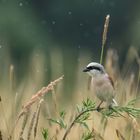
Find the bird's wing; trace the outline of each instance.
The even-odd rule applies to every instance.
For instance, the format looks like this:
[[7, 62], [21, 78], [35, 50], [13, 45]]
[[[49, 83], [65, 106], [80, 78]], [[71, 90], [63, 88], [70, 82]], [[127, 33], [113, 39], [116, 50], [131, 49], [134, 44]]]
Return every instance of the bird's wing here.
[[114, 83], [111, 77], [108, 75], [108, 78], [110, 82], [113, 87], [114, 88], [115, 88], [114, 85]]

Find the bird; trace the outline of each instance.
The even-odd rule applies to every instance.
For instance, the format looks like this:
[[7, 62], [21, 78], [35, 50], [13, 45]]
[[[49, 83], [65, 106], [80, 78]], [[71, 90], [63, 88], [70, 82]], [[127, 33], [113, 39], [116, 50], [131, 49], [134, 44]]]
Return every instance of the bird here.
[[101, 105], [104, 101], [105, 103], [106, 101], [107, 107], [111, 108], [110, 107], [118, 106], [118, 104], [114, 98], [115, 98], [116, 91], [115, 90], [113, 80], [111, 78], [105, 70], [104, 66], [99, 63], [95, 62], [90, 62], [92, 63], [89, 63], [83, 71], [84, 72], [88, 73], [91, 77], [91, 87], [96, 96], [100, 99], [101, 102], [100, 103], [97, 107], [99, 110]]

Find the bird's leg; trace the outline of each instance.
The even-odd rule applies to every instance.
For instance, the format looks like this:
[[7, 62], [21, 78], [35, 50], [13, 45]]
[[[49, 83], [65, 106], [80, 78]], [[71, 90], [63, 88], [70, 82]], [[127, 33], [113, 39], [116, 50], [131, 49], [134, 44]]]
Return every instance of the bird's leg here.
[[97, 111], [99, 112], [102, 108], [100, 108], [100, 107], [103, 102], [102, 100], [97, 107]]

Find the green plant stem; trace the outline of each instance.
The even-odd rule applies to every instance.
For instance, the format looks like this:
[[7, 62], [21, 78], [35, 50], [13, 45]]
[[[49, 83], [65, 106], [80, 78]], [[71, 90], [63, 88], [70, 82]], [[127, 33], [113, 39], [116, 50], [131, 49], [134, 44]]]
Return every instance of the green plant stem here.
[[101, 53], [100, 58], [100, 64], [102, 64], [103, 60], [104, 49], [104, 45], [102, 45]]
[[97, 111], [99, 109], [97, 108], [91, 108], [93, 109], [88, 109], [79, 113], [71, 123], [67, 130], [66, 131], [62, 139], [62, 140], [66, 140], [66, 138], [72, 128], [78, 119], [84, 114], [91, 111]]

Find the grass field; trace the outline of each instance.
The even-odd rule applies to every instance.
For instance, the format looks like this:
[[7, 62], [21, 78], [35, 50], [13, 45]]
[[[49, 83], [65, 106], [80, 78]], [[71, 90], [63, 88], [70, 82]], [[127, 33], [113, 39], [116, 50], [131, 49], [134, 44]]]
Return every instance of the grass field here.
[[[51, 80], [46, 85], [46, 73], [47, 69], [44, 65], [46, 60], [42, 51], [38, 56], [34, 52], [29, 59], [30, 64], [25, 75], [19, 78], [16, 72], [16, 66], [12, 65], [10, 60], [10, 56], [8, 54], [5, 63], [4, 68], [0, 68], [1, 72], [0, 99], [0, 140], [51, 140], [128, 140], [139, 140], [140, 136], [140, 101], [139, 94], [140, 66], [140, 59], [137, 51], [132, 46], [128, 51], [123, 66], [119, 67], [119, 56], [115, 49], [108, 49], [106, 56], [104, 59], [104, 65], [107, 71], [113, 79], [115, 85], [115, 89], [117, 93], [115, 98], [120, 106], [112, 109], [105, 108], [99, 112], [97, 111], [96, 106], [98, 105], [99, 101], [92, 92], [88, 83], [89, 79], [88, 75], [82, 73], [82, 69], [91, 61], [90, 53], [80, 52], [78, 58], [74, 72], [74, 85], [69, 79], [73, 73], [72, 73], [71, 69], [66, 69], [65, 73], [63, 73], [64, 65], [60, 50], [54, 50], [50, 51], [51, 60], [49, 64], [51, 71]], [[72, 91], [71, 96], [66, 93], [67, 90]], [[106, 36], [103, 36], [103, 40], [106, 40]], [[105, 41], [103, 41], [102, 43], [104, 48]], [[102, 64], [103, 58], [100, 58]], [[56, 63], [59, 66], [57, 70]], [[20, 79], [19, 84], [17, 79]]]
[[[36, 71], [30, 71], [31, 75], [23, 78], [21, 83], [17, 87], [14, 85], [16, 80], [15, 81], [16, 74], [14, 70], [14, 66], [12, 64], [9, 68], [9, 77], [5, 80], [0, 88], [1, 94], [0, 111], [1, 109], [0, 121], [1, 121], [0, 125], [1, 139], [8, 139], [8, 137], [12, 139], [45, 139], [45, 135], [47, 139], [62, 139], [69, 126], [78, 113], [79, 113], [83, 106], [82, 102], [87, 101], [87, 97], [92, 103], [98, 104], [99, 100], [93, 95], [88, 87], [88, 76], [81, 72], [82, 67], [86, 65], [86, 56], [85, 59], [82, 55], [82, 62], [76, 69], [77, 73], [76, 82], [75, 88], [73, 90], [72, 97], [68, 99], [67, 97], [67, 93], [63, 94], [63, 87], [68, 83], [64, 83], [65, 76], [57, 81], [55, 81], [45, 89], [42, 89], [44, 76], [40, 71], [42, 70]], [[73, 140], [84, 139], [84, 140], [89, 139], [120, 140], [126, 139], [127, 140], [138, 140], [140, 136], [139, 118], [131, 117], [126, 113], [121, 113], [124, 115], [118, 117], [104, 116], [102, 112], [98, 112], [95, 110], [85, 114], [84, 118], [80, 118], [79, 122], [75, 122], [71, 130], [68, 134], [67, 139]], [[138, 98], [139, 94], [139, 80], [138, 73], [134, 73], [131, 69], [133, 66], [133, 64], [127, 63], [131, 61], [127, 60], [121, 71], [118, 66], [117, 57], [114, 61], [114, 56], [118, 57], [113, 50], [108, 50], [105, 65], [108, 72], [112, 76], [115, 83], [115, 87], [117, 92], [116, 99], [120, 106], [124, 106], [133, 99]], [[32, 65], [41, 68], [42, 61], [44, 59], [41, 59], [33, 62]], [[140, 107], [139, 100], [135, 100], [133, 107]], [[137, 53], [134, 49], [135, 52], [133, 58], [134, 59], [138, 57]], [[129, 57], [129, 53], [127, 59], [133, 59]], [[54, 80], [59, 77], [55, 74], [57, 77], [52, 80]], [[132, 47], [130, 52], [132, 53]], [[36, 96], [32, 95], [36, 94]], [[17, 119], [19, 119], [17, 123]]]

